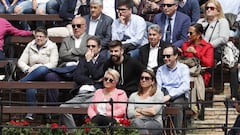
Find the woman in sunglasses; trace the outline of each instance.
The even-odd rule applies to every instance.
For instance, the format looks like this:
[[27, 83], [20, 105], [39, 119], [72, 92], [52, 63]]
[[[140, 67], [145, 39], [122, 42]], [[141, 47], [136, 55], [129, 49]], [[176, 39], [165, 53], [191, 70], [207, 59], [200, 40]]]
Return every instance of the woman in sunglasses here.
[[204, 18], [200, 18], [202, 19], [198, 20], [198, 23], [202, 24], [203, 28], [204, 28], [203, 37], [206, 41], [211, 43], [213, 45], [214, 51], [214, 55], [215, 60], [220, 61], [221, 57], [221, 47], [225, 44], [226, 44], [229, 38], [230, 33], [230, 29], [229, 24], [227, 20], [224, 15], [222, 8], [220, 4], [217, 0], [210, 0], [205, 3], [205, 4]]
[[[210, 43], [205, 41], [202, 37], [202, 35], [204, 32], [202, 25], [197, 23], [198, 24], [195, 24], [191, 25], [188, 31], [188, 36], [189, 40], [184, 43], [182, 47], [182, 56], [184, 57], [191, 58], [196, 57], [200, 62], [201, 67], [199, 65], [196, 65], [190, 69], [190, 74], [194, 83], [194, 87], [191, 92], [191, 102], [195, 102], [199, 100], [205, 100], [205, 88], [204, 82], [205, 82], [207, 85], [211, 76], [211, 75], [208, 71], [203, 72], [203, 76], [209, 76], [208, 78], [204, 77], [204, 81], [203, 80], [202, 76], [200, 74], [201, 68], [202, 67], [212, 68], [214, 61], [213, 47]], [[195, 112], [194, 118], [196, 119], [198, 115], [198, 111], [197, 107], [193, 104], [191, 104], [194, 112]], [[200, 70], [196, 68], [198, 68], [199, 66]]]
[[103, 83], [104, 87], [103, 89], [99, 89], [95, 92], [93, 97], [92, 102], [106, 102], [104, 103], [93, 103], [89, 105], [88, 110], [88, 114], [91, 119], [92, 122], [99, 126], [107, 126], [111, 123], [116, 123], [116, 119], [117, 120], [126, 116], [126, 110], [127, 104], [125, 103], [113, 103], [113, 120], [112, 117], [112, 107], [109, 102], [109, 101], [113, 100], [113, 102], [119, 101], [123, 102], [127, 102], [128, 99], [126, 94], [125, 91], [116, 88], [117, 85], [119, 80], [120, 75], [116, 70], [112, 69], [108, 69], [105, 73], [103, 79]]
[[[128, 105], [127, 112], [128, 118], [130, 118], [137, 128], [155, 128], [158, 129], [163, 127], [162, 118], [162, 104], [159, 104], [163, 102], [163, 94], [161, 90], [157, 90], [157, 86], [156, 79], [154, 72], [150, 70], [144, 70], [141, 75], [140, 80], [138, 92], [132, 93], [129, 99], [129, 102], [133, 102], [138, 103], [136, 102], [147, 103], [154, 103], [152, 104], [133, 104], [129, 103]], [[160, 130], [140, 129], [139, 129], [139, 133], [142, 134], [160, 135], [163, 132]]]

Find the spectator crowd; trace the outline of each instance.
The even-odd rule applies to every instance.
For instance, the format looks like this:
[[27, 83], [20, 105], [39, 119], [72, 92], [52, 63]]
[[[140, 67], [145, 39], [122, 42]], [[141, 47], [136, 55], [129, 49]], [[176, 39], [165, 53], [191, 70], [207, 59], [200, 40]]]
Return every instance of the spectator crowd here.
[[[147, 128], [163, 128], [162, 115], [164, 104], [114, 104], [113, 120], [111, 116], [111, 106], [105, 103], [91, 104], [77, 104], [79, 103], [95, 101], [107, 101], [138, 102], [163, 103], [167, 106], [175, 106], [180, 108], [180, 113], [174, 117], [175, 128], [181, 128], [183, 124], [183, 111], [188, 107], [186, 103], [205, 100], [205, 87], [211, 86], [211, 69], [221, 61], [223, 48], [230, 42], [230, 38], [239, 38], [240, 0], [0, 0], [0, 14], [59, 14], [63, 21], [59, 22], [48, 22], [40, 21], [33, 23], [22, 21], [12, 24], [5, 19], [0, 18], [0, 54], [0, 59], [6, 59], [4, 47], [8, 45], [4, 40], [6, 36], [14, 35], [27, 36], [34, 35], [34, 39], [28, 43], [18, 60], [18, 66], [25, 75], [20, 81], [75, 81], [78, 86], [72, 92], [76, 95], [59, 106], [64, 107], [74, 106], [88, 107], [88, 114], [92, 122], [100, 126], [105, 126], [116, 122], [121, 118], [128, 117], [136, 127], [142, 128], [138, 133], [158, 135], [163, 133], [159, 130], [147, 130]], [[238, 87], [238, 70], [239, 66], [237, 61], [234, 67], [230, 68], [231, 99], [239, 98]], [[37, 105], [36, 89], [27, 89], [26, 94], [27, 105]], [[63, 121], [72, 133], [76, 125], [72, 114], [63, 114]], [[59, 102], [59, 89], [48, 89], [47, 94], [47, 102]], [[190, 105], [194, 113], [194, 118], [197, 119], [202, 106], [198, 103]], [[48, 37], [62, 37], [63, 41], [59, 47]], [[27, 119], [34, 120], [36, 114], [26, 114]], [[190, 94], [190, 81], [195, 82]], [[181, 134], [182, 130], [177, 130], [177, 134]]]

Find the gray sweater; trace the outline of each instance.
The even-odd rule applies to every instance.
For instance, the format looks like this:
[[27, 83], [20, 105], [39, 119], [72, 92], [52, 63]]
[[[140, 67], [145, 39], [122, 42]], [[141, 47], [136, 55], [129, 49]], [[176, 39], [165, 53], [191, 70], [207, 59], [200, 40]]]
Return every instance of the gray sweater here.
[[[143, 119], [155, 120], [162, 124], [162, 104], [129, 104], [127, 110], [127, 114], [129, 119], [135, 118], [135, 109], [140, 108], [148, 108], [153, 106], [155, 107], [155, 111], [158, 112], [155, 116], [144, 116]], [[160, 90], [156, 90], [158, 91], [152, 96], [145, 99], [140, 98], [138, 94], [136, 93], [138, 92], [134, 92], [129, 98], [129, 102], [135, 102], [138, 103], [136, 102], [152, 103], [150, 102], [157, 103], [163, 103], [163, 94]]]

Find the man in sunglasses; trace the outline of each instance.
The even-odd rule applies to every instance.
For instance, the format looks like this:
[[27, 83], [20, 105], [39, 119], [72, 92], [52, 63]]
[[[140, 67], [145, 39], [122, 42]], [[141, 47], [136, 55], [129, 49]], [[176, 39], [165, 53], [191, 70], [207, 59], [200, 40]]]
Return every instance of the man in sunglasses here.
[[110, 51], [110, 60], [109, 58], [105, 64], [104, 69], [105, 72], [108, 68], [112, 68], [116, 70], [120, 73], [120, 79], [118, 83], [117, 88], [125, 90], [126, 94], [127, 92], [128, 98], [134, 91], [135, 93], [138, 89], [138, 87], [139, 79], [141, 74], [144, 69], [143, 65], [137, 60], [125, 54], [124, 55], [124, 51], [123, 44], [118, 40], [114, 40], [110, 42], [108, 46]]
[[[72, 79], [72, 74], [76, 68], [80, 57], [84, 57], [84, 56], [87, 51], [87, 45], [86, 47], [87, 40], [90, 36], [85, 32], [86, 28], [86, 22], [84, 18], [79, 16], [78, 16], [73, 19], [72, 23], [72, 27], [74, 35], [64, 38], [61, 45], [59, 49], [59, 64], [57, 68], [53, 68], [49, 70], [52, 72], [50, 72], [45, 76], [45, 80], [48, 81], [65, 81], [63, 80], [71, 81]], [[59, 94], [58, 90], [51, 90], [56, 93], [54, 93], [50, 94], [51, 98], [56, 100], [57, 102]]]
[[177, 12], [178, 4], [179, 0], [163, 0], [162, 6], [163, 12], [156, 15], [155, 16], [153, 22], [154, 23], [158, 24], [163, 30], [163, 36], [162, 40], [169, 43], [173, 44], [175, 46], [180, 48], [184, 42], [188, 39], [187, 36], [188, 30], [191, 22], [190, 17], [178, 11]]
[[[103, 87], [102, 81], [103, 81], [104, 72], [103, 68], [107, 58], [99, 54], [101, 50], [101, 41], [98, 37], [94, 36], [93, 36], [87, 39], [87, 52], [85, 53], [85, 57], [80, 57], [78, 65], [76, 70], [74, 71], [73, 76], [73, 80], [79, 85], [76, 89], [77, 91], [77, 95], [71, 99], [65, 102], [68, 103], [76, 103], [74, 104], [63, 104], [59, 107], [82, 107], [87, 108], [89, 104], [77, 104], [80, 103], [87, 102], [91, 102], [92, 98], [94, 94], [95, 90]], [[63, 117], [64, 122], [67, 127], [72, 128], [76, 127], [72, 114], [64, 114]], [[69, 130], [72, 131], [71, 129]]]
[[[159, 67], [156, 74], [157, 81], [158, 85], [158, 89], [161, 90], [164, 94], [164, 99], [163, 99], [165, 103], [170, 103], [171, 106], [174, 106], [180, 108], [180, 112], [174, 117], [174, 123], [176, 128], [182, 128], [183, 122], [183, 111], [185, 108], [186, 104], [183, 103], [187, 103], [189, 96], [188, 94], [190, 89], [190, 72], [188, 66], [177, 61], [178, 55], [178, 48], [172, 45], [167, 45], [163, 50], [163, 56], [164, 62], [165, 64]], [[179, 133], [182, 131], [178, 130], [176, 131]]]

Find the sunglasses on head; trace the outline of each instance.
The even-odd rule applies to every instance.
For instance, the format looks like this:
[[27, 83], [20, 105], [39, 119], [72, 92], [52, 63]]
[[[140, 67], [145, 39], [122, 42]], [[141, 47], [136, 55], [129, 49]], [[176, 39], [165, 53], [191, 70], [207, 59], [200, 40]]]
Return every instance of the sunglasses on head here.
[[142, 80], [146, 80], [147, 81], [153, 78], [150, 77], [142, 76], [139, 78]]
[[72, 28], [81, 28], [82, 25], [85, 25], [83, 24], [72, 24]]
[[166, 7], [171, 7], [177, 4], [161, 4], [161, 7], [165, 7], [168, 6]]
[[95, 48], [97, 46], [95, 45], [87, 45], [87, 48], [91, 48], [89, 47]]
[[112, 83], [114, 80], [110, 78], [104, 77], [104, 81]]
[[213, 10], [216, 8], [214, 7], [207, 7], [209, 6], [205, 7], [205, 10], [209, 10], [207, 9]]
[[173, 55], [167, 54], [163, 55], [162, 54], [163, 58], [169, 58]]

